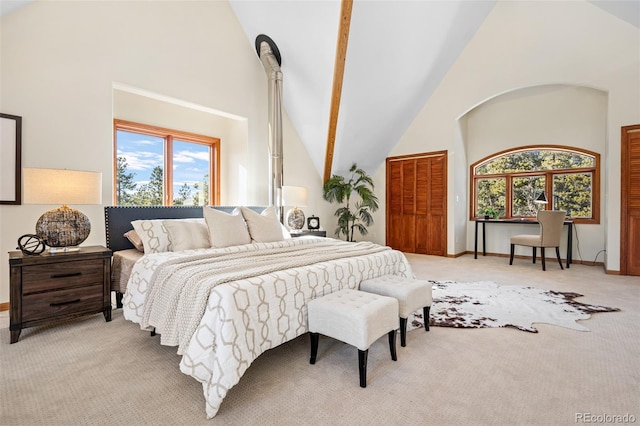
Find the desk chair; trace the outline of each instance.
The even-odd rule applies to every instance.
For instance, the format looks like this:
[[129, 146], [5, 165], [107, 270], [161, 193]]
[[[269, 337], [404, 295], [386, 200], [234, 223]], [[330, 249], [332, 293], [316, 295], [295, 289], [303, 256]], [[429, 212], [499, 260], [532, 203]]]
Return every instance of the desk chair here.
[[511, 245], [510, 252], [510, 260], [509, 264], [512, 265], [514, 256], [515, 245], [519, 245], [532, 247], [533, 251], [533, 262], [535, 265], [537, 247], [541, 247], [542, 270], [546, 272], [545, 257], [545, 248], [550, 247], [555, 247], [557, 259], [561, 269], [564, 269], [561, 262], [559, 249], [561, 237], [562, 229], [566, 215], [566, 211], [558, 211], [540, 210], [537, 215], [537, 219], [540, 225], [540, 235], [517, 235], [510, 238]]

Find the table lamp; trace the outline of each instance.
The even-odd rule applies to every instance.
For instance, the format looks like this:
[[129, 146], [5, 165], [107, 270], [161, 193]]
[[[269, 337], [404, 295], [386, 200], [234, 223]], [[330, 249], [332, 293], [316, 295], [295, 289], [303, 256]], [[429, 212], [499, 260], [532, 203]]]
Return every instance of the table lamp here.
[[291, 186], [283, 186], [282, 189], [283, 205], [293, 206], [287, 213], [286, 218], [288, 227], [292, 230], [297, 231], [301, 230], [303, 228], [305, 221], [305, 216], [303, 211], [298, 206], [307, 206], [307, 190], [305, 187]]
[[36, 234], [50, 249], [51, 254], [57, 251], [74, 251], [79, 250], [78, 245], [85, 241], [89, 235], [91, 227], [88, 217], [79, 210], [67, 206], [67, 204], [102, 204], [102, 190], [101, 173], [97, 172], [55, 169], [29, 168], [23, 168], [24, 188], [24, 204], [62, 204], [62, 206], [45, 212], [38, 220], [36, 224]]
[[545, 192], [543, 191], [534, 201], [534, 203], [541, 204], [547, 204], [548, 202]]

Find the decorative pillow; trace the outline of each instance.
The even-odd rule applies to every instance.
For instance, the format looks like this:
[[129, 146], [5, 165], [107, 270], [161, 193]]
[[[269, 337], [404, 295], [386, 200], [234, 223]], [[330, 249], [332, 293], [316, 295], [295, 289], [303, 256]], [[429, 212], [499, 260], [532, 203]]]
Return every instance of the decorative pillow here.
[[276, 216], [274, 207], [272, 206], [267, 208], [260, 214], [246, 207], [241, 207], [242, 214], [247, 224], [251, 238], [254, 242], [267, 242], [282, 241], [284, 238], [281, 224]]
[[144, 252], [144, 246], [142, 240], [135, 230], [133, 229], [124, 234], [124, 237], [128, 239], [138, 251], [143, 252]]
[[[168, 219], [155, 219], [151, 220], [136, 220], [131, 222], [136, 232], [142, 240], [145, 254], [165, 252], [172, 251], [171, 241], [167, 230], [163, 223]], [[172, 219], [175, 221], [201, 221], [204, 219], [199, 219]]]
[[251, 243], [251, 239], [242, 215], [238, 209], [235, 209], [231, 215], [227, 213], [208, 207], [203, 208], [204, 216], [209, 232], [209, 236], [211, 247], [220, 248]]
[[177, 251], [204, 248], [211, 248], [208, 230], [205, 219], [195, 221], [167, 220], [163, 221], [163, 225], [167, 229], [171, 243], [170, 247], [172, 251]]

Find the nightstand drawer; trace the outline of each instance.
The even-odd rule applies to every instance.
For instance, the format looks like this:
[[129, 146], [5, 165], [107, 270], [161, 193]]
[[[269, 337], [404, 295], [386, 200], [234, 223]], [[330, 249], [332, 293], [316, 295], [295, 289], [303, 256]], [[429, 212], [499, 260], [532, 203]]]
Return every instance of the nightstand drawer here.
[[103, 305], [103, 287], [101, 281], [96, 285], [27, 295], [23, 296], [23, 321], [30, 321], [87, 311], [93, 311], [100, 310]]
[[23, 271], [22, 290], [23, 294], [27, 294], [61, 288], [76, 287], [94, 284], [101, 284], [103, 280], [103, 259], [95, 259], [95, 260], [71, 262], [62, 262], [47, 264], [28, 266], [23, 267]]

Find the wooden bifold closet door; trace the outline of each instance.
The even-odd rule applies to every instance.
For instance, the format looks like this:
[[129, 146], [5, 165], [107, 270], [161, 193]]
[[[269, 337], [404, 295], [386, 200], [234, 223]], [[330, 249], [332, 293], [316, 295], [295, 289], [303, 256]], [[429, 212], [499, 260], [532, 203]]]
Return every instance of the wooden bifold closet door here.
[[445, 256], [447, 252], [447, 228], [446, 224], [447, 208], [446, 198], [447, 194], [447, 151], [436, 152], [386, 158], [386, 245], [404, 252]]
[[621, 227], [620, 274], [640, 276], [640, 158], [640, 125], [622, 127], [622, 138], [621, 157], [622, 161], [621, 176]]

